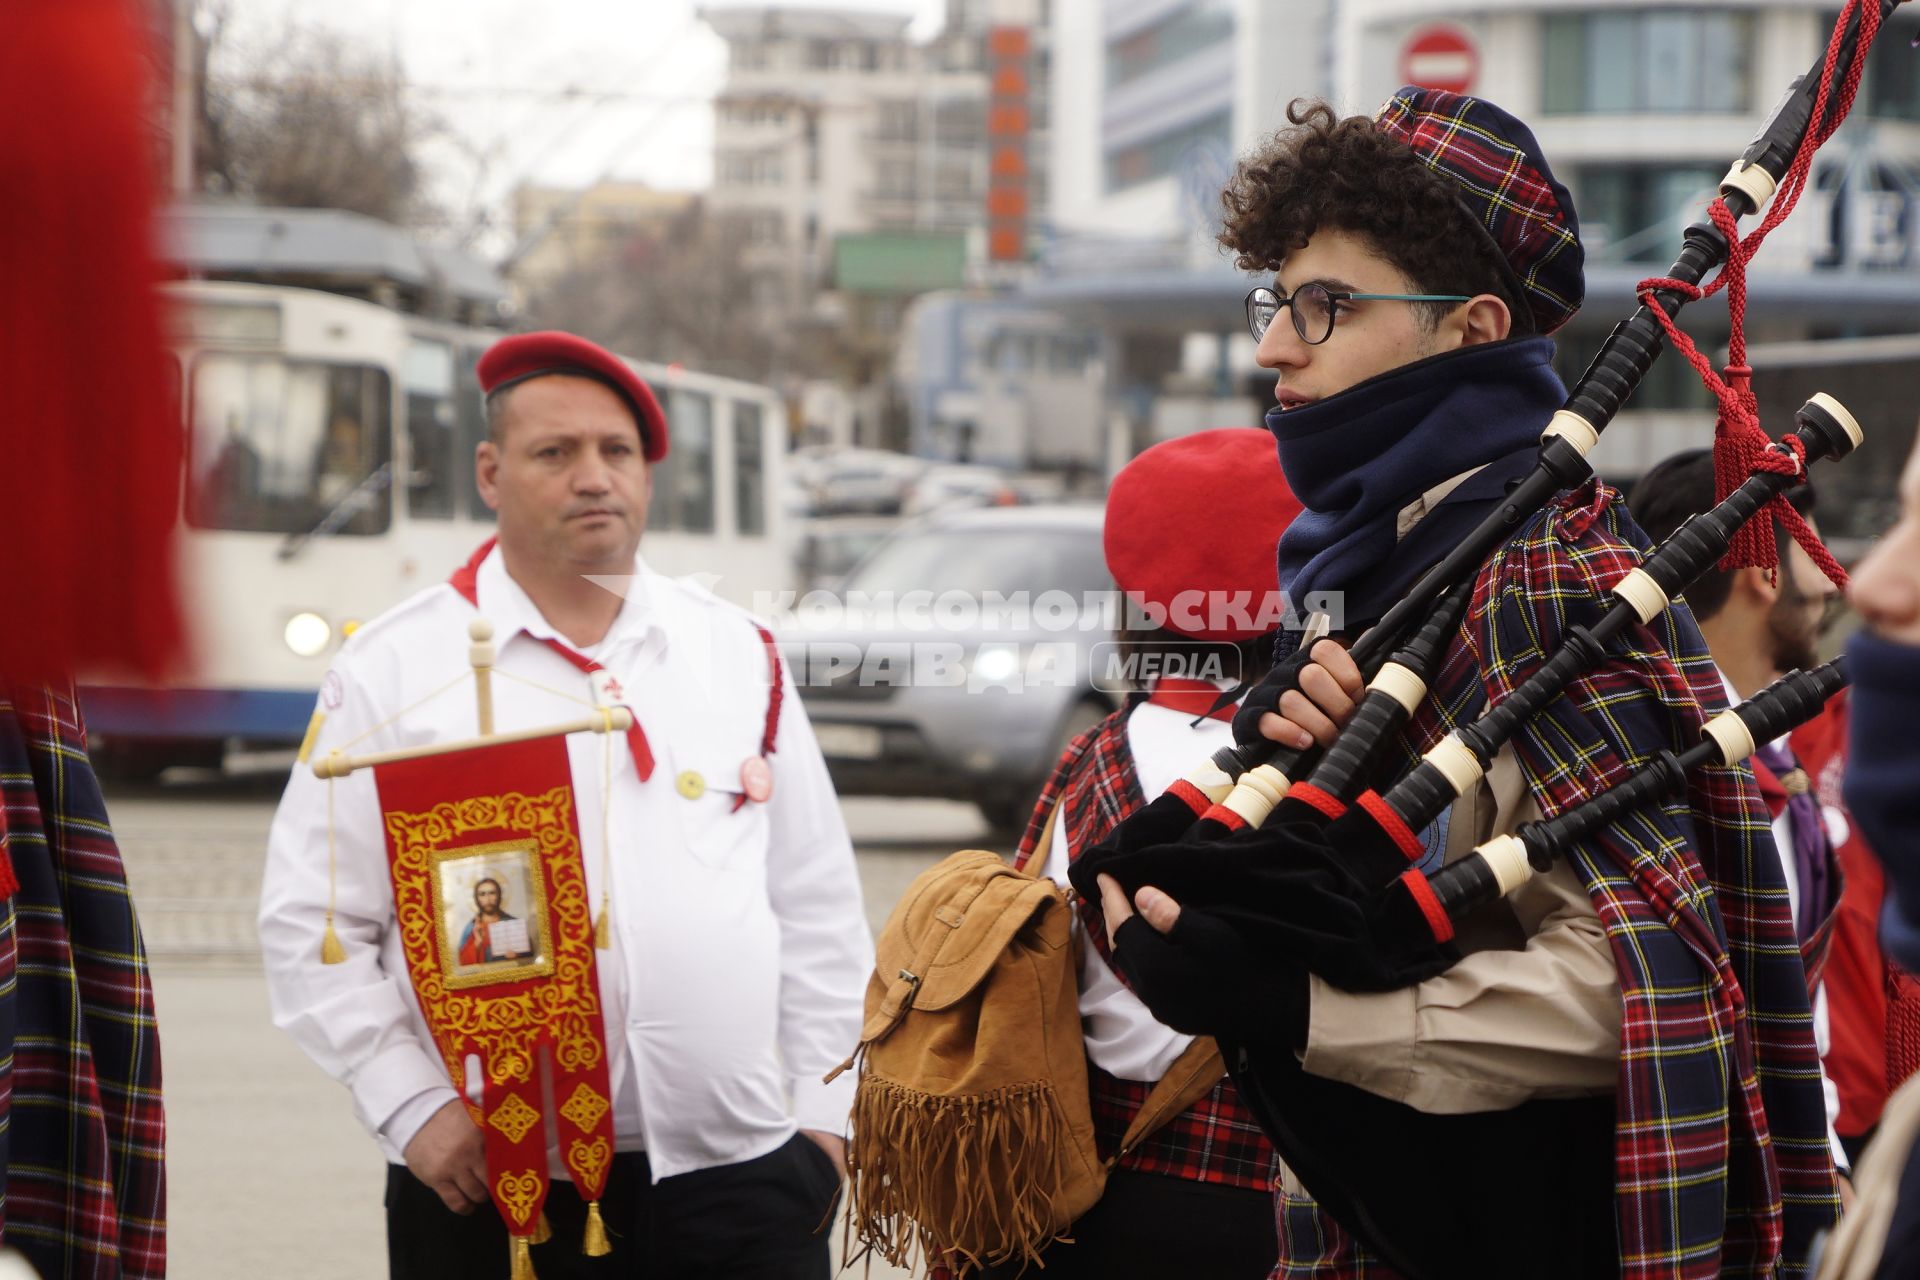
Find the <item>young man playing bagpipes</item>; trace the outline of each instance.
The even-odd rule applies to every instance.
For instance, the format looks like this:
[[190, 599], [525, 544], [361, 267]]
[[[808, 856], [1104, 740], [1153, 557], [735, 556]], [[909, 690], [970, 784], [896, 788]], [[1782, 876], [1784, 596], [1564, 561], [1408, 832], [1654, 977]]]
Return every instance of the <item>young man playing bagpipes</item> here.
[[[1494, 1192], [1508, 1236], [1425, 1268], [1431, 1274], [1696, 1276], [1792, 1273], [1837, 1207], [1804, 980], [1765, 809], [1744, 770], [1700, 770], [1686, 799], [1602, 829], [1553, 867], [1460, 923], [1453, 966], [1399, 990], [1343, 991], [1291, 956], [1247, 955], [1223, 924], [1251, 895], [1173, 894], [1101, 875], [1097, 885], [1118, 966], [1162, 1021], [1260, 1051], [1234, 1072], [1241, 1084], [1291, 1073], [1296, 1088], [1332, 1081], [1357, 1100], [1347, 1134], [1384, 1164], [1408, 1160], [1417, 1120], [1452, 1126], [1433, 1167], [1407, 1171], [1404, 1204], [1348, 1203], [1337, 1224], [1296, 1177], [1280, 1195], [1280, 1276], [1388, 1275], [1384, 1209], [1441, 1237], [1467, 1202]], [[1485, 101], [1404, 88], [1371, 121], [1296, 102], [1287, 129], [1242, 163], [1226, 192], [1223, 240], [1246, 270], [1274, 273], [1247, 301], [1260, 364], [1279, 375], [1270, 426], [1289, 485], [1307, 509], [1279, 541], [1280, 582], [1292, 601], [1339, 592], [1338, 636], [1356, 637], [1493, 510], [1535, 462], [1543, 429], [1565, 399], [1548, 340], [1583, 297], [1582, 253], [1574, 207], [1525, 125]], [[1632, 629], [1516, 733], [1483, 777], [1427, 828], [1394, 836], [1414, 865], [1436, 867], [1532, 817], [1561, 813], [1642, 769], [1655, 752], [1691, 743], [1725, 695], [1691, 616], [1675, 607]], [[1604, 609], [1609, 589], [1644, 558], [1648, 544], [1612, 489], [1592, 482], [1559, 494], [1492, 553], [1412, 717], [1371, 778], [1382, 790], [1422, 750], [1500, 701]], [[1320, 641], [1286, 693], [1251, 696], [1235, 731], [1291, 747], [1331, 743], [1362, 692], [1361, 672], [1336, 641]], [[1362, 1118], [1382, 1098], [1407, 1124]], [[1223, 887], [1241, 871], [1222, 858]]]

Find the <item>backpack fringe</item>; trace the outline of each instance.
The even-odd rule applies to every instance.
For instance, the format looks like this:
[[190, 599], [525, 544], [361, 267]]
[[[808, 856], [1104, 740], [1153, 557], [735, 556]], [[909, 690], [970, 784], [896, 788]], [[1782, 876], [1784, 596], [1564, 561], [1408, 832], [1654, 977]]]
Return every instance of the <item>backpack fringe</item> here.
[[1030, 1082], [971, 1096], [934, 1095], [870, 1076], [861, 1078], [852, 1114], [850, 1231], [894, 1265], [914, 1269], [916, 1257], [949, 1263], [957, 1274], [1017, 1257], [1037, 1265], [1041, 1248], [1064, 1234], [1071, 1223], [1057, 1220], [1056, 1203], [1070, 1175], [1063, 1164], [1075, 1141], [1051, 1084]]

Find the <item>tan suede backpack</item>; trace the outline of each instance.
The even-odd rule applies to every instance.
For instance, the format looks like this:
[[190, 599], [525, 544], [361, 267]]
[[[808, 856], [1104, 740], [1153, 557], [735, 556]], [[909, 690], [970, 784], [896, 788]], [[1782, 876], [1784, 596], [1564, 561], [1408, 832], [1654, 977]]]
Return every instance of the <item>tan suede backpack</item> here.
[[[850, 1231], [896, 1266], [914, 1268], [916, 1257], [944, 1261], [958, 1274], [1018, 1257], [1030, 1261], [1098, 1200], [1112, 1165], [1154, 1131], [1212, 1088], [1224, 1071], [1213, 1040], [1197, 1039], [1156, 1085], [1109, 1162], [1097, 1156], [1078, 1003], [1077, 958], [1067, 894], [1050, 880], [1016, 870], [991, 851], [955, 852], [914, 880], [880, 933], [860, 1044], [829, 1080], [859, 1062], [859, 1078], [848, 1150], [851, 1191]], [[1045, 865], [1044, 843], [1028, 864]]]

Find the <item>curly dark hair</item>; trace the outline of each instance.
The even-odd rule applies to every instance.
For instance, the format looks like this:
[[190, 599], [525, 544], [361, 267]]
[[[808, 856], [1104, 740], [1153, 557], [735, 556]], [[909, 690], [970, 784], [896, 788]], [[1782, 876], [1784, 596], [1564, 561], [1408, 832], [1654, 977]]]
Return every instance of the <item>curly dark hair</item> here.
[[[1239, 163], [1221, 198], [1227, 214], [1218, 241], [1235, 252], [1242, 270], [1274, 272], [1322, 226], [1362, 235], [1415, 285], [1415, 292], [1498, 296], [1508, 305], [1514, 337], [1534, 333], [1531, 309], [1489, 238], [1473, 226], [1446, 178], [1434, 173], [1402, 142], [1378, 131], [1367, 117], [1340, 118], [1326, 102], [1302, 98], [1291, 102], [1286, 115], [1293, 127], [1280, 131]], [[1454, 304], [1414, 303], [1423, 325], [1436, 327]]]

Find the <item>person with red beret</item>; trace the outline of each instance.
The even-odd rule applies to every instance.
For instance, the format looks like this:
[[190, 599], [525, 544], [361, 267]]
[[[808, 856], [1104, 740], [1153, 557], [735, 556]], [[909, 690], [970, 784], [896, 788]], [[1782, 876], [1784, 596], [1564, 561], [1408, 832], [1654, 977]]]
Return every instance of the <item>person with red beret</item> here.
[[[1130, 703], [1068, 746], [1044, 789], [1020, 846], [1018, 864], [1065, 884], [1071, 860], [1212, 752], [1230, 743], [1235, 700], [1222, 692], [1265, 671], [1273, 633], [1283, 620], [1273, 548], [1301, 507], [1283, 478], [1270, 436], [1254, 428], [1201, 431], [1150, 447], [1115, 476], [1103, 522], [1106, 561], [1128, 610], [1117, 647], [1142, 679]], [[1206, 1094], [1118, 1158], [1101, 1200], [1045, 1256], [1047, 1277], [1206, 1276], [1213, 1280], [1265, 1280], [1277, 1256], [1273, 1195], [1277, 1155], [1217, 1068]], [[1082, 903], [1077, 924], [1084, 937], [1080, 998], [1096, 1130], [1102, 1156], [1110, 1159], [1152, 1088], [1195, 1042], [1157, 1021], [1114, 971], [1097, 904]], [[1232, 492], [1242, 516], [1225, 526], [1213, 518], [1222, 492]]]
[[[862, 1026], [862, 994], [874, 961], [851, 846], [824, 763], [799, 699], [790, 696], [772, 636], [748, 615], [695, 584], [655, 574], [639, 554], [656, 464], [669, 454], [669, 424], [648, 386], [617, 356], [573, 334], [532, 332], [502, 339], [478, 361], [489, 430], [475, 457], [478, 491], [498, 515], [498, 533], [451, 577], [354, 632], [321, 688], [322, 748], [351, 741], [368, 750], [471, 737], [472, 703], [432, 694], [468, 670], [468, 624], [478, 615], [494, 625], [496, 732], [538, 727], [579, 712], [562, 699], [632, 710], [637, 726], [617, 738], [609, 764], [603, 740], [578, 734], [568, 743], [577, 810], [610, 818], [580, 825], [589, 893], [610, 925], [596, 968], [605, 1029], [616, 1153], [600, 1207], [612, 1253], [585, 1255], [589, 1213], [558, 1160], [546, 1208], [552, 1238], [530, 1249], [543, 1280], [633, 1275], [825, 1280], [854, 1078], [821, 1082]], [[259, 919], [275, 1020], [352, 1093], [357, 1112], [389, 1162], [386, 1198], [390, 1274], [398, 1280], [509, 1278], [508, 1231], [490, 1199], [481, 1137], [439, 1056], [407, 975], [371, 770], [328, 783], [297, 767], [272, 825]]]

